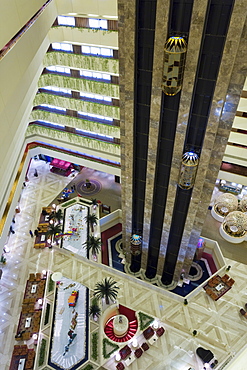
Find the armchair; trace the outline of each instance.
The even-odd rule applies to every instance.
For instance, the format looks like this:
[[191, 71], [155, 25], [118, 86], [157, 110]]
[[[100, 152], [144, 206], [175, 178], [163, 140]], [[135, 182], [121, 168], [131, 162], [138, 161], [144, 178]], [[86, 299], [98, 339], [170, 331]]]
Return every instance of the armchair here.
[[148, 328], [143, 331], [144, 338], [147, 340], [151, 338], [154, 334], [154, 330], [150, 325]]

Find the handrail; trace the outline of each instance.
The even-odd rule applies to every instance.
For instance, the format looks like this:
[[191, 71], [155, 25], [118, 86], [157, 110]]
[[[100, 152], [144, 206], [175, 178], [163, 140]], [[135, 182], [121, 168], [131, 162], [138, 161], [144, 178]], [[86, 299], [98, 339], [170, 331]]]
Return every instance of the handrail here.
[[42, 8], [35, 13], [35, 14], [16, 34], [0, 51], [0, 60], [2, 60], [13, 47], [17, 42], [24, 34], [29, 29], [30, 29], [37, 19], [43, 12], [52, 1], [53, 0], [49, 0], [41, 7]]

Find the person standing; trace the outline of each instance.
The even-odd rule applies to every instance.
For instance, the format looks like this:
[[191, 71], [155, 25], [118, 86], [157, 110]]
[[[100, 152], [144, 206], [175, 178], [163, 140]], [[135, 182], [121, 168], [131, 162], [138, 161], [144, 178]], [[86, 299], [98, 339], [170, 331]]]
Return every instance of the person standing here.
[[38, 177], [38, 173], [36, 168], [35, 170], [34, 175], [36, 177]]
[[29, 233], [32, 238], [33, 238], [33, 234], [32, 230], [29, 230]]

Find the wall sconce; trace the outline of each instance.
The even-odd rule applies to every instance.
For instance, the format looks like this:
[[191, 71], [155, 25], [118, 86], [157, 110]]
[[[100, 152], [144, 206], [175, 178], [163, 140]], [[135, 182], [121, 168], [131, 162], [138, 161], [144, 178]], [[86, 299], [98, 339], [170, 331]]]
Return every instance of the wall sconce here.
[[164, 66], [162, 82], [161, 86], [163, 91], [166, 95], [173, 96], [177, 94], [181, 90], [183, 78], [185, 64], [185, 60], [187, 48], [187, 45], [183, 37], [170, 37], [165, 44], [164, 49]]
[[141, 254], [141, 250], [142, 238], [140, 235], [134, 234], [130, 237], [130, 241], [131, 245], [130, 248], [132, 256], [133, 255], [139, 255]]
[[178, 185], [181, 188], [187, 190], [191, 189], [194, 185], [197, 170], [199, 162], [199, 158], [197, 154], [193, 152], [185, 152], [182, 157], [182, 161], [180, 171], [180, 175]]

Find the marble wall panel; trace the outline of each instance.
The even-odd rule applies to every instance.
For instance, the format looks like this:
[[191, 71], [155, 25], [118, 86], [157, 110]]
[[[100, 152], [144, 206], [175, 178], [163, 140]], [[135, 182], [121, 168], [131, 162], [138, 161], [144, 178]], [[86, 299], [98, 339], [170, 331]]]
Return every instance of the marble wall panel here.
[[[155, 33], [155, 41], [153, 65], [152, 86], [151, 104], [150, 113], [150, 121], [149, 142], [148, 147], [147, 170], [146, 192], [145, 197], [145, 209], [149, 209], [145, 212], [144, 217], [143, 240], [148, 247], [149, 241], [151, 215], [155, 174], [155, 167], [157, 152], [159, 125], [160, 112], [162, 91], [161, 88], [163, 65], [163, 56], [164, 45], [167, 35], [167, 27], [169, 7], [168, 7], [166, 2], [159, 0], [157, 2]], [[147, 254], [143, 254], [141, 264], [142, 268], [146, 269], [147, 258]]]
[[[133, 157], [133, 125], [134, 107], [133, 103], [134, 89], [134, 71], [135, 49], [135, 2], [128, 0], [119, 0], [118, 3], [119, 29], [119, 48], [120, 90], [120, 119], [121, 141], [121, 159], [122, 171], [121, 175], [122, 185], [122, 207], [123, 211], [122, 215], [123, 229], [123, 246], [126, 251], [129, 252], [129, 240], [132, 229], [132, 199], [130, 195], [132, 192], [132, 179]], [[130, 255], [128, 252], [125, 260], [130, 261]]]
[[[186, 224], [186, 229], [194, 217], [194, 223], [191, 235], [188, 241], [183, 238], [183, 244], [192, 246], [194, 242], [194, 247], [187, 250], [185, 261], [192, 261], [196, 247], [196, 238], [200, 234], [205, 218], [201, 216], [206, 215], [207, 209], [210, 202], [211, 196], [221, 163], [235, 114], [239, 98], [239, 94], [244, 84], [245, 77], [243, 74], [242, 79], [238, 78], [239, 84], [237, 87], [235, 76], [239, 74], [245, 64], [242, 49], [246, 39], [246, 30], [245, 26], [246, 16], [246, 8], [243, 1], [239, 1], [234, 7], [223, 56], [213, 100], [218, 105], [216, 110], [213, 103], [210, 113], [209, 122], [214, 124], [208, 126], [206, 133], [201, 157], [207, 166], [207, 171], [201, 172], [199, 167], [195, 185], [198, 189], [201, 189], [201, 199], [195, 212], [189, 214]], [[209, 151], [211, 147], [211, 153], [210, 157], [204, 155], [205, 150]], [[213, 142], [212, 135], [215, 131], [215, 138]], [[230, 94], [233, 89], [234, 94]], [[239, 17], [239, 11], [242, 15]], [[222, 108], [219, 107], [222, 103]], [[195, 198], [192, 202], [197, 200]]]

